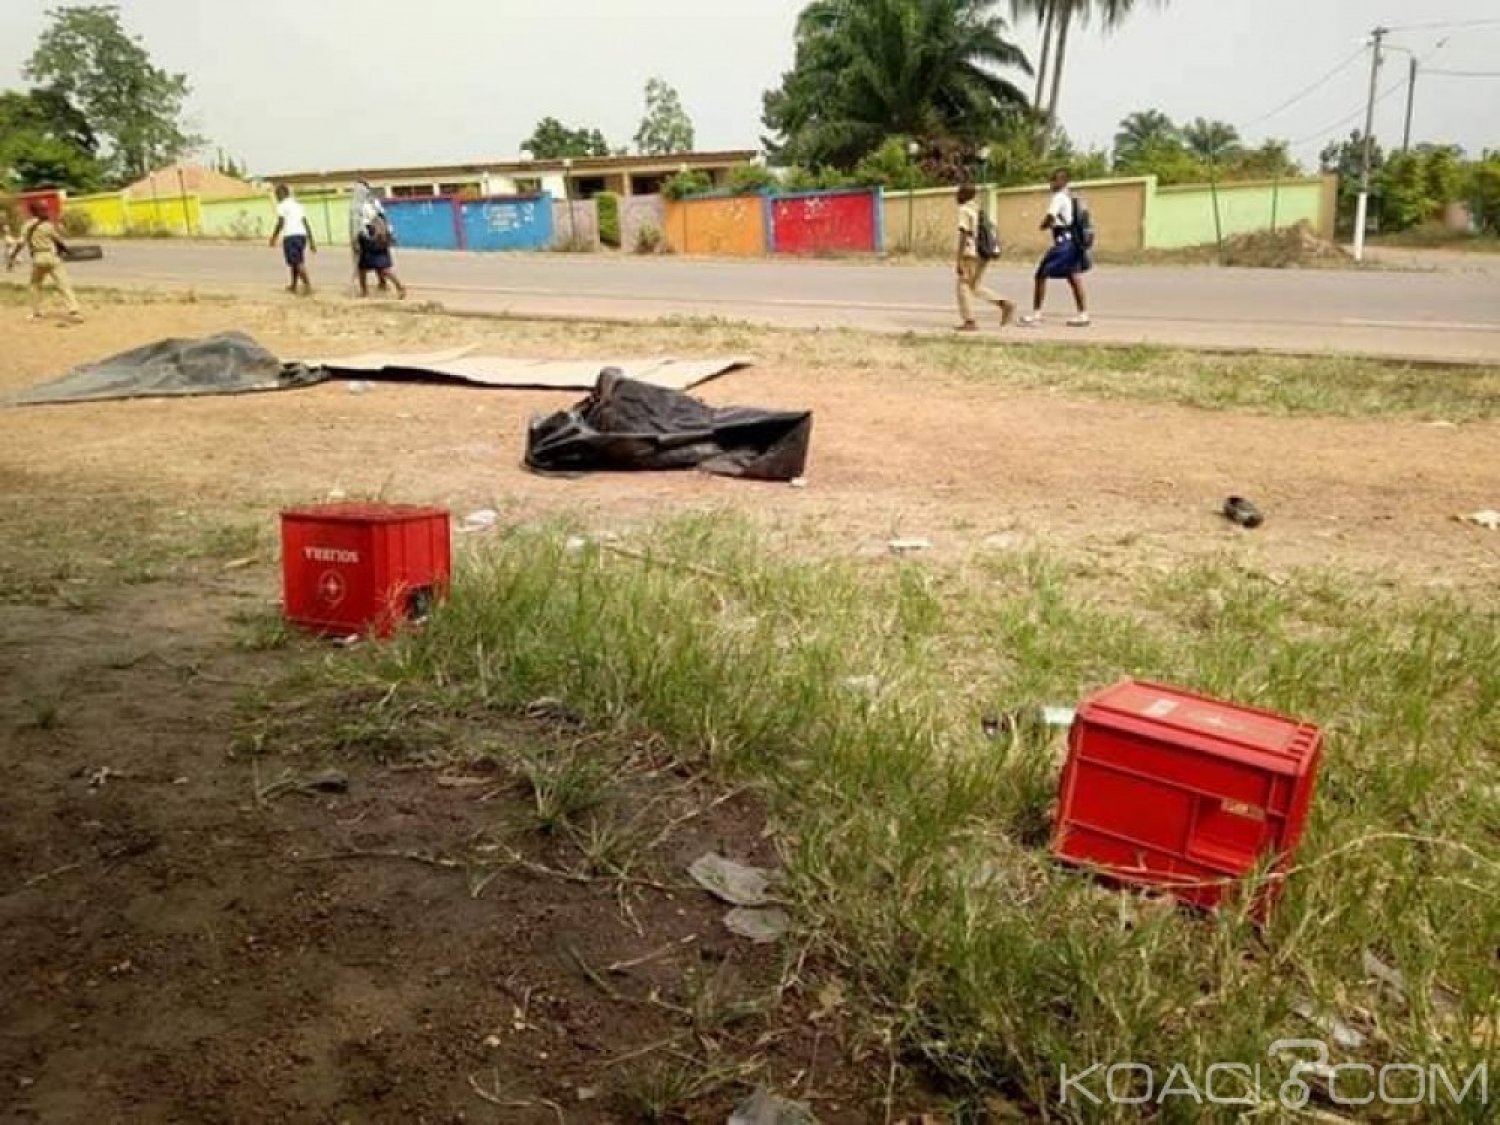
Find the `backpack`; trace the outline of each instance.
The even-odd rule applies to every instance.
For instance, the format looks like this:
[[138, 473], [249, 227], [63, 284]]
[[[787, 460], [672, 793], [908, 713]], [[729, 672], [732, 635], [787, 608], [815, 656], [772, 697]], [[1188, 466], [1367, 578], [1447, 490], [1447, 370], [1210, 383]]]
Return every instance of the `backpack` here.
[[984, 212], [979, 211], [975, 237], [975, 250], [978, 257], [984, 261], [992, 261], [1000, 257], [1000, 246], [997, 232], [993, 223]]
[[1091, 214], [1085, 201], [1080, 196], [1073, 196], [1073, 216], [1072, 233], [1075, 240], [1081, 248], [1087, 251], [1094, 249], [1096, 234]]

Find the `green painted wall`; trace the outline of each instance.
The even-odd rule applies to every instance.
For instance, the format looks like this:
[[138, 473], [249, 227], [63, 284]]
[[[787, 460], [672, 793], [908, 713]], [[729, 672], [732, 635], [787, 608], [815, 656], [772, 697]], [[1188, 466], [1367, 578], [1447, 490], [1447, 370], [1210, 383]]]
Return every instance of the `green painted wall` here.
[[[202, 230], [204, 237], [218, 239], [267, 240], [276, 222], [274, 198], [269, 194], [249, 197], [202, 201]], [[306, 209], [315, 239], [322, 245], [348, 245], [349, 201], [345, 195], [309, 195], [298, 197]]]
[[[1322, 233], [1324, 185], [1322, 179], [1298, 179], [1280, 183], [1228, 184], [1218, 186], [1219, 217], [1224, 238], [1262, 230], [1287, 228], [1303, 220]], [[1145, 245], [1151, 249], [1171, 249], [1211, 244], [1216, 241], [1214, 194], [1206, 184], [1187, 187], [1158, 187], [1154, 195], [1148, 196]]]

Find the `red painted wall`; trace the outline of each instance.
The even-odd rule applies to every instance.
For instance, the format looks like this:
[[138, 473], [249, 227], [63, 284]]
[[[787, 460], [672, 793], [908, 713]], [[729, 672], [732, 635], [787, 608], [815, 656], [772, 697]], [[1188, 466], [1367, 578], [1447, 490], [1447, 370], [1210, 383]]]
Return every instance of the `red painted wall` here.
[[878, 220], [879, 198], [874, 191], [858, 191], [775, 198], [771, 201], [772, 241], [775, 253], [802, 254], [822, 252], [849, 252], [872, 253], [879, 249]]

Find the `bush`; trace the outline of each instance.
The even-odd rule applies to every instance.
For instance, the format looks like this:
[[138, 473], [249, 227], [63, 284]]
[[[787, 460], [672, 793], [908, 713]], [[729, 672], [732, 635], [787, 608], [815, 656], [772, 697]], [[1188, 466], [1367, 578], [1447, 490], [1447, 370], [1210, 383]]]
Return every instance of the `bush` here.
[[85, 237], [93, 232], [93, 222], [92, 215], [87, 211], [77, 208], [65, 208], [62, 212], [60, 218], [60, 224], [63, 234], [70, 237]]
[[773, 173], [763, 166], [752, 164], [744, 164], [731, 167], [726, 179], [726, 187], [732, 194], [760, 194], [775, 191], [779, 186], [779, 181]]
[[619, 248], [621, 244], [619, 198], [617, 194], [610, 192], [601, 192], [594, 196], [597, 212], [600, 241], [613, 248]]
[[691, 195], [704, 193], [712, 190], [713, 182], [706, 173], [694, 170], [676, 174], [664, 183], [662, 190], [664, 195], [671, 199], [678, 200]]
[[647, 224], [642, 226], [637, 230], [633, 249], [636, 254], [649, 255], [661, 253], [666, 250], [665, 242], [662, 231], [654, 225]]

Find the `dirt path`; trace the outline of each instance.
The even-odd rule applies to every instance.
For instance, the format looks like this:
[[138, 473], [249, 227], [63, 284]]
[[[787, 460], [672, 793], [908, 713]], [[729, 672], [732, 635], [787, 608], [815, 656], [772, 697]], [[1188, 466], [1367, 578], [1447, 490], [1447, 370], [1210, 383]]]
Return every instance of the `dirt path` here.
[[[450, 504], [458, 513], [490, 505], [512, 519], [558, 513], [607, 525], [698, 508], [732, 509], [766, 520], [807, 546], [873, 551], [894, 534], [928, 536], [942, 553], [968, 552], [1000, 532], [1010, 541], [1164, 566], [1230, 551], [1265, 569], [1328, 563], [1443, 585], [1493, 582], [1500, 573], [1500, 543], [1453, 521], [1455, 514], [1500, 505], [1500, 424], [1445, 426], [1416, 421], [1270, 417], [1021, 391], [937, 373], [867, 366], [803, 368], [780, 357], [704, 386], [707, 399], [811, 407], [817, 417], [808, 490], [739, 484], [693, 475], [542, 480], [518, 468], [528, 417], [568, 404], [576, 395], [383, 385], [359, 396], [336, 384], [293, 393], [193, 401], [159, 401], [0, 411], [0, 473], [23, 490], [148, 494], [169, 503], [257, 511], [269, 530], [276, 505], [320, 499], [334, 491]], [[0, 391], [40, 381], [77, 362], [162, 336], [243, 327], [285, 356], [469, 342], [507, 354], [590, 355], [590, 329], [545, 327], [314, 306], [209, 304], [106, 305], [78, 330], [27, 328], [18, 309], [0, 307], [8, 351]], [[1251, 495], [1271, 517], [1263, 530], [1248, 537], [1213, 515], [1230, 493]]]

